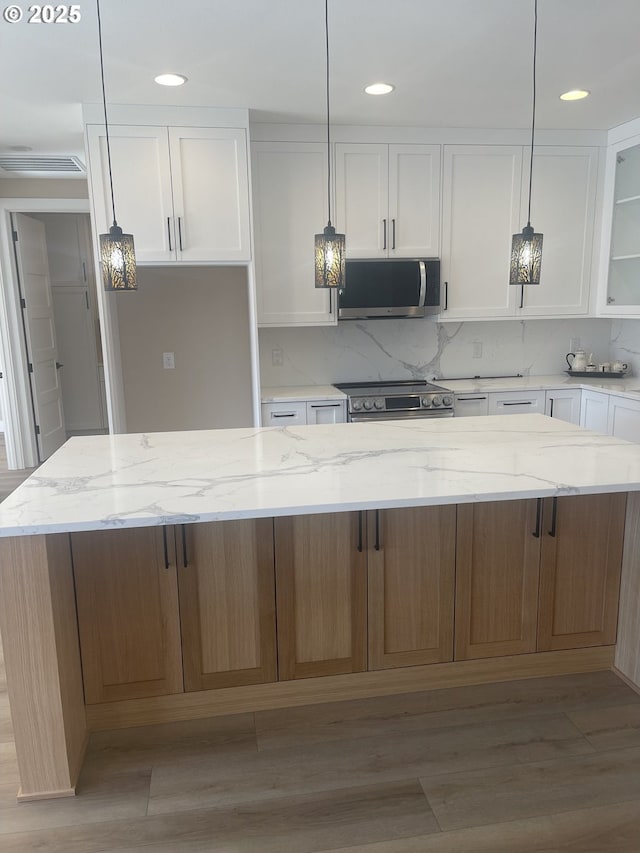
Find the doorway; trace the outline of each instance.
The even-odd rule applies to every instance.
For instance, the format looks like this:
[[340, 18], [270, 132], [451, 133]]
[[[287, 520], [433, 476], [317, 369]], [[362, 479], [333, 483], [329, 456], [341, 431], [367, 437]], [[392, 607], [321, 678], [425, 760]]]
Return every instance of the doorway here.
[[[93, 277], [93, 252], [90, 235], [88, 214], [89, 202], [85, 199], [66, 199], [6, 198], [0, 200], [0, 379], [0, 414], [4, 423], [7, 460], [10, 469], [28, 468], [38, 464], [39, 456], [28, 366], [30, 362], [27, 352], [14, 249], [12, 218], [16, 213], [23, 213], [32, 218], [45, 214], [82, 214], [88, 246], [84, 259], [87, 282], [79, 279], [77, 275], [64, 283], [64, 279], [55, 275], [57, 283], [52, 288], [51, 301], [56, 303], [55, 313], [68, 328], [59, 331], [61, 340], [69, 339], [74, 344], [77, 337], [96, 341], [91, 351], [98, 354], [90, 360], [96, 365], [97, 385], [100, 413], [99, 418], [79, 423], [71, 406], [69, 425], [71, 432], [107, 432], [105, 409], [105, 389], [100, 367], [100, 333], [96, 315], [101, 306], [96, 306], [97, 294]], [[79, 326], [69, 320], [74, 310], [79, 314], [78, 304], [84, 303], [83, 314], [86, 332], [77, 335]], [[72, 376], [68, 376], [66, 385], [71, 392], [77, 386]], [[71, 366], [77, 360], [72, 356], [67, 368], [58, 368], [72, 374]], [[76, 390], [76, 398], [89, 400], [84, 394]], [[87, 315], [91, 316], [91, 329], [87, 328]], [[52, 265], [59, 268], [61, 261], [58, 257]], [[57, 360], [62, 364], [66, 363], [58, 356]]]

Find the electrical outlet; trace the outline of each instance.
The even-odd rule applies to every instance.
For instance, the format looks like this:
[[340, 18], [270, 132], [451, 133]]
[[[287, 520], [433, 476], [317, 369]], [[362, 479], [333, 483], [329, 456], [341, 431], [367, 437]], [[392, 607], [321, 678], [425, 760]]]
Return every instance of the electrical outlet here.
[[175, 352], [163, 352], [163, 369], [175, 369]]
[[473, 349], [472, 358], [482, 358], [482, 351], [483, 347], [482, 342], [476, 341], [472, 344]]
[[282, 349], [278, 348], [274, 348], [272, 351], [272, 366], [283, 366], [283, 353]]
[[570, 339], [569, 350], [570, 352], [574, 352], [581, 348], [581, 341], [580, 337], [573, 337]]

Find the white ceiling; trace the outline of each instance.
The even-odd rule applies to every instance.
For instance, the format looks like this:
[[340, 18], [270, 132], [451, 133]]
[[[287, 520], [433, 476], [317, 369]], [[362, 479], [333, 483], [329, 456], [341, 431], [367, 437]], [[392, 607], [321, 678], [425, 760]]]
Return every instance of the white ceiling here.
[[[522, 128], [530, 125], [533, 0], [329, 0], [333, 121], [337, 123], [442, 127]], [[324, 118], [324, 0], [101, 0], [107, 96], [110, 103], [249, 107], [253, 121], [316, 123]], [[538, 53], [538, 127], [544, 128], [608, 129], [640, 115], [640, 0], [539, 0]], [[0, 19], [0, 152], [17, 145], [30, 145], [36, 153], [82, 153], [81, 103], [100, 101], [95, 0], [81, 0], [82, 21], [77, 24], [27, 24], [24, 0], [25, 19], [14, 25]], [[176, 90], [159, 87], [153, 81], [154, 74], [171, 70], [188, 76], [188, 84]], [[364, 84], [380, 79], [394, 83], [397, 90], [389, 96], [374, 98], [363, 93]], [[589, 88], [592, 97], [580, 102], [562, 103], [557, 95], [573, 87]]]

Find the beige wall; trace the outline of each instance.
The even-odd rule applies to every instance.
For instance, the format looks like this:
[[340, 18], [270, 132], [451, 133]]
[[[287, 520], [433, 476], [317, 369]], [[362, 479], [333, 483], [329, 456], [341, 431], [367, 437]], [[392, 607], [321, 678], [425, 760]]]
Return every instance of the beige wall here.
[[[239, 267], [156, 268], [138, 267], [138, 291], [112, 294], [109, 298], [116, 301], [119, 326], [128, 432], [138, 432], [252, 426], [250, 352], [250, 336], [246, 269]], [[175, 352], [175, 370], [163, 369], [163, 352]]]
[[87, 181], [83, 179], [53, 179], [37, 178], [33, 179], [19, 178], [0, 179], [0, 198], [37, 198], [88, 199], [88, 188]]

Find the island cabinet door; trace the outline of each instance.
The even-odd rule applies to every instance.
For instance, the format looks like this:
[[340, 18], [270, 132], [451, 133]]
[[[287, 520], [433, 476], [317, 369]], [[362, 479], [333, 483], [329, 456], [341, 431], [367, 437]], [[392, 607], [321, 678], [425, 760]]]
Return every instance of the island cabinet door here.
[[467, 504], [458, 506], [457, 531], [455, 631], [455, 660], [462, 660], [536, 652], [536, 641], [540, 543], [540, 504], [535, 500]]
[[85, 698], [87, 704], [163, 695], [182, 692], [183, 686], [175, 548], [173, 544], [173, 528], [154, 527], [75, 533], [71, 534]]
[[273, 537], [273, 521], [269, 518], [181, 525], [177, 530], [178, 571], [185, 691], [194, 691], [270, 682], [277, 679], [276, 660], [275, 595]]
[[542, 651], [614, 644], [616, 640], [618, 605], [627, 494], [615, 494], [568, 496], [544, 500], [538, 635], [538, 649]]
[[368, 554], [369, 670], [444, 662], [453, 660], [453, 632], [455, 565], [456, 506], [380, 510], [367, 513]]
[[365, 522], [364, 513], [338, 513], [275, 518], [276, 583], [277, 593], [279, 678], [283, 680], [357, 672], [367, 669], [366, 640], [367, 597]]

